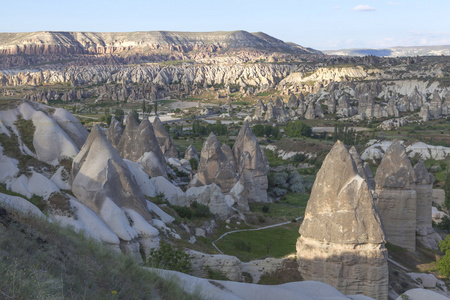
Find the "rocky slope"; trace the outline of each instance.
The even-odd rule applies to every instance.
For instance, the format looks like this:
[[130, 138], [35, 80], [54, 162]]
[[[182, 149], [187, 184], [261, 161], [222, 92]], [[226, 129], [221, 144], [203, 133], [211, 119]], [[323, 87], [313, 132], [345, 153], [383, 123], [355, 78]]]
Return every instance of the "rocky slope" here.
[[421, 46], [399, 47], [393, 47], [381, 49], [350, 49], [330, 50], [322, 51], [326, 54], [331, 55], [358, 56], [363, 56], [370, 55], [377, 56], [394, 57], [417, 56], [429, 56], [450, 55], [450, 45], [440, 45], [438, 46]]

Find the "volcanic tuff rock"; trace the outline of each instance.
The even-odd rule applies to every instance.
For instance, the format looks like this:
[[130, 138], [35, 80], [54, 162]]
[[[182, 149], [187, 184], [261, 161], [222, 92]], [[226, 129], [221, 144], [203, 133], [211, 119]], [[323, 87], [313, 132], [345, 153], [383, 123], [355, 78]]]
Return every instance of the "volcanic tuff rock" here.
[[375, 182], [371, 171], [369, 166], [367, 162], [363, 163], [355, 147], [353, 146], [352, 146], [349, 151], [357, 167], [358, 173], [361, 177], [365, 179], [368, 186], [370, 190], [374, 190], [375, 188]]
[[121, 138], [123, 134], [123, 130], [122, 126], [118, 120], [113, 116], [111, 119], [111, 122], [106, 134], [107, 139], [108, 139], [113, 146], [117, 149]]
[[416, 190], [417, 203], [416, 214], [416, 227], [417, 241], [424, 246], [432, 249], [439, 250], [438, 243], [441, 239], [439, 235], [434, 230], [432, 226], [432, 200], [434, 176], [428, 172], [422, 160], [421, 160], [414, 166], [414, 170], [417, 181], [415, 190]]
[[209, 185], [213, 183], [217, 184], [221, 189], [223, 193], [228, 193], [236, 183], [238, 178], [237, 177], [236, 170], [230, 162], [224, 152], [222, 151], [221, 144], [217, 138], [213, 133], [210, 133], [202, 148], [197, 174], [193, 181], [191, 181], [192, 186], [196, 186]]
[[201, 204], [208, 206], [212, 214], [218, 216], [221, 220], [229, 217], [232, 212], [231, 208], [226, 204], [225, 197], [222, 193], [220, 187], [213, 183], [214, 184], [197, 187], [193, 187], [189, 188], [186, 192], [187, 206], [189, 206], [195, 201]]
[[245, 122], [239, 133], [232, 150], [237, 164], [237, 169], [243, 180], [245, 188], [248, 189], [248, 202], [268, 202], [267, 194], [268, 182], [268, 170], [265, 162], [264, 155], [259, 146], [258, 140], [252, 132], [247, 121]]
[[195, 147], [191, 144], [192, 145], [189, 145], [185, 152], [185, 159], [189, 161], [189, 160], [193, 158], [199, 161], [199, 158], [198, 153]]
[[72, 191], [79, 201], [93, 211], [121, 241], [121, 249], [126, 252], [130, 252], [139, 258], [140, 246], [144, 252], [148, 253], [149, 249], [157, 244], [158, 231], [148, 223], [152, 221], [144, 196], [133, 175], [126, 164], [117, 151], [108, 141], [100, 128], [96, 124], [92, 129], [85, 144], [73, 161], [72, 170]]
[[135, 161], [139, 160], [146, 152], [153, 152], [157, 159], [159, 164], [165, 169], [166, 167], [166, 162], [157, 140], [153, 127], [149, 120], [145, 117], [139, 125], [133, 115], [130, 113], [127, 118], [127, 124], [124, 131], [118, 146], [119, 152], [123, 158]]
[[320, 280], [335, 287], [340, 291], [347, 294], [361, 294], [378, 299], [387, 299], [388, 285], [387, 251], [384, 246], [385, 240], [380, 218], [366, 182], [358, 173], [357, 168], [349, 152], [343, 143], [338, 141], [333, 147], [325, 159], [314, 183], [305, 213], [305, 218], [299, 230], [300, 236], [297, 241], [297, 258], [300, 273], [305, 280]]
[[178, 151], [170, 136], [163, 125], [158, 117], [156, 117], [153, 122], [153, 126], [156, 138], [161, 149], [161, 150], [165, 157], [170, 158], [168, 157], [178, 158]]
[[405, 148], [398, 140], [394, 140], [388, 149], [377, 170], [375, 178], [376, 185], [375, 190], [378, 195], [377, 206], [385, 229], [387, 241], [398, 246], [414, 251], [416, 242], [416, 212], [417, 208], [416, 203], [416, 175], [408, 157]]

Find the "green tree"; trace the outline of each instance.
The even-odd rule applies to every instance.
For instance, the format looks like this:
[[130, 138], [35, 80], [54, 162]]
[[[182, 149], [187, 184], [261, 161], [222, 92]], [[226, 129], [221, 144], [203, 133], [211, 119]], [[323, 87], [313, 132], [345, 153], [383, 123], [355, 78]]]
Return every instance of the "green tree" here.
[[146, 264], [151, 267], [160, 267], [166, 269], [177, 271], [189, 274], [192, 270], [191, 260], [188, 254], [181, 250], [176, 248], [170, 244], [160, 241], [160, 245], [159, 249], [152, 249], [150, 252], [150, 257]]
[[445, 277], [448, 278], [450, 277], [450, 235], [446, 235], [448, 236], [443, 241], [439, 242], [439, 246], [440, 250], [444, 253], [443, 257], [437, 261], [437, 269], [440, 275]]
[[265, 133], [264, 130], [264, 126], [260, 124], [259, 124], [252, 126], [252, 131], [255, 135], [255, 136], [259, 137], [263, 137]]
[[450, 210], [450, 173], [448, 169], [449, 168], [447, 168], [445, 184], [444, 183], [445, 199], [444, 206], [448, 209], [446, 210]]
[[159, 114], [157, 113], [158, 111], [158, 105], [156, 101], [154, 104], [154, 109], [155, 115]]
[[297, 120], [293, 122], [289, 122], [286, 127], [285, 130], [286, 135], [290, 136], [291, 137], [307, 137], [311, 136], [312, 131], [311, 127], [305, 124], [300, 120]]
[[117, 108], [114, 113], [115, 117], [119, 122], [119, 123], [123, 125], [124, 115], [124, 111], [121, 109]]
[[143, 100], [142, 105], [142, 111], [144, 115], [146, 112], [147, 112], [145, 100]]

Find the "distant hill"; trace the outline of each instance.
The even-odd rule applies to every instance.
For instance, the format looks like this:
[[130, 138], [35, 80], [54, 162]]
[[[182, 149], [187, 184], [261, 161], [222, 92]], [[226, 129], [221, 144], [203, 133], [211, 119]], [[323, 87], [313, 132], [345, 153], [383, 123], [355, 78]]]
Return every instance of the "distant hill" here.
[[41, 31], [28, 33], [0, 33], [0, 54], [8, 55], [21, 53], [33, 55], [50, 54], [102, 54], [128, 52], [137, 53], [143, 53], [161, 50], [167, 50], [187, 53], [191, 51], [214, 52], [245, 48], [281, 52], [291, 52], [297, 54], [321, 54], [321, 52], [313, 49], [307, 48], [291, 43], [287, 43], [261, 32], [251, 33], [245, 31], [189, 32], [154, 31], [140, 32], [65, 32]]
[[389, 57], [414, 56], [438, 56], [443, 55], [447, 56], [450, 55], [450, 45], [442, 45], [438, 46], [422, 46], [400, 47], [396, 47], [380, 49], [351, 49], [331, 50], [321, 51], [325, 54], [332, 55], [355, 56], [364, 56], [369, 55]]

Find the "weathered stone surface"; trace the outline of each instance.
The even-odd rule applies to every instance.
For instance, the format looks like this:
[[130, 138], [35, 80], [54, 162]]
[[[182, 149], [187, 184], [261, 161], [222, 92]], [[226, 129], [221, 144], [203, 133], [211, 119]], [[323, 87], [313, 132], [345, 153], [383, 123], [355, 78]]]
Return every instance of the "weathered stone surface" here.
[[119, 152], [123, 158], [133, 161], [138, 161], [146, 152], [153, 152], [154, 156], [158, 159], [159, 164], [165, 169], [166, 167], [166, 161], [160, 148], [152, 125], [146, 117], [139, 125], [132, 114], [129, 114], [127, 118], [127, 124], [118, 146]]
[[156, 194], [164, 194], [164, 196], [170, 204], [174, 205], [183, 206], [187, 206], [186, 197], [185, 193], [178, 187], [174, 185], [167, 179], [161, 176], [155, 177], [150, 180], [153, 185], [155, 189]]
[[186, 149], [185, 154], [185, 159], [189, 161], [189, 160], [193, 158], [199, 161], [199, 156], [197, 151], [195, 147], [192, 144]]
[[243, 281], [242, 272], [242, 268], [240, 260], [236, 256], [222, 255], [212, 255], [199, 252], [190, 249], [187, 253], [188, 253], [191, 259], [192, 267], [193, 271], [193, 275], [199, 277], [208, 277], [208, 272], [206, 269], [207, 265], [213, 270], [222, 271], [229, 280], [234, 281]]
[[123, 160], [115, 149], [114, 149], [98, 126], [94, 126], [91, 131], [85, 144], [78, 154], [74, 159], [71, 176], [72, 178], [72, 190], [77, 199], [87, 206], [96, 213], [99, 213], [106, 199], [111, 199], [118, 207], [132, 209], [148, 220], [151, 220], [144, 197], [134, 177]]
[[238, 171], [243, 180], [245, 188], [248, 189], [248, 202], [268, 202], [267, 194], [268, 182], [268, 170], [265, 159], [263, 156], [257, 140], [247, 122], [245, 122], [239, 133], [233, 148], [233, 153], [238, 166]]
[[417, 240], [422, 246], [433, 249], [440, 250], [437, 243], [442, 240], [439, 235], [434, 230], [432, 226], [432, 200], [434, 176], [428, 172], [422, 160], [414, 166], [414, 169], [417, 181], [416, 186], [416, 201], [417, 205], [416, 212], [416, 228]]
[[398, 246], [405, 248], [411, 251], [415, 251], [416, 205], [416, 192], [415, 187], [416, 177], [404, 147], [398, 140], [394, 140], [388, 149], [377, 170], [375, 178], [376, 185], [375, 190], [378, 195], [377, 202], [377, 206], [385, 229], [387, 241]]
[[326, 157], [314, 183], [307, 206], [304, 220], [299, 230], [300, 236], [297, 242], [297, 258], [300, 273], [305, 280], [319, 280], [330, 284], [345, 294], [363, 294], [378, 299], [387, 299], [388, 281], [387, 251], [384, 246], [385, 240], [380, 218], [374, 204], [373, 199], [366, 182], [358, 173], [357, 168], [349, 152], [343, 143], [338, 141]]
[[231, 208], [227, 204], [225, 197], [221, 191], [220, 187], [213, 183], [214, 184], [197, 187], [192, 187], [187, 190], [186, 193], [187, 206], [191, 205], [195, 201], [201, 204], [208, 206], [211, 212], [211, 213], [215, 215], [221, 219], [227, 218], [232, 212]]
[[164, 156], [170, 158], [168, 157], [178, 158], [178, 151], [170, 136], [166, 130], [158, 117], [156, 117], [153, 122], [153, 126], [156, 137], [159, 145]]
[[86, 140], [88, 135], [88, 132], [76, 117], [63, 108], [55, 108], [55, 112], [51, 116], [66, 133], [70, 138], [77, 146], [80, 150]]
[[160, 163], [160, 161], [154, 152], [150, 151], [143, 154], [141, 158], [137, 161], [142, 167], [145, 172], [146, 173], [151, 177], [159, 177], [157, 176], [167, 177], [166, 167]]
[[358, 173], [359, 175], [365, 179], [368, 186], [370, 190], [374, 190], [375, 188], [375, 182], [369, 166], [367, 163], [363, 163], [355, 147], [353, 146], [352, 146], [349, 151], [357, 167]]
[[298, 101], [297, 97], [293, 94], [291, 94], [288, 101], [287, 106], [288, 107], [293, 110], [297, 109], [298, 105]]
[[106, 134], [106, 136], [110, 143], [117, 149], [120, 141], [123, 134], [123, 130], [122, 126], [118, 120], [113, 116], [111, 119], [111, 122]]
[[197, 186], [208, 185], [214, 183], [220, 187], [223, 193], [228, 193], [235, 184], [236, 184], [237, 180], [236, 170], [230, 162], [225, 154], [222, 150], [222, 145], [214, 134], [211, 133], [203, 145], [201, 153], [196, 182], [191, 182], [192, 186]]

